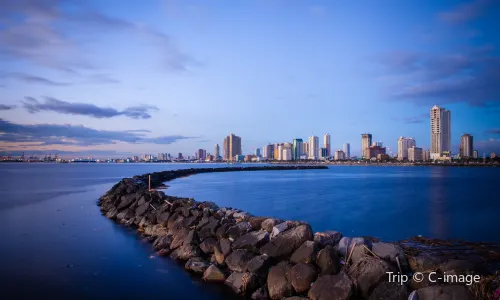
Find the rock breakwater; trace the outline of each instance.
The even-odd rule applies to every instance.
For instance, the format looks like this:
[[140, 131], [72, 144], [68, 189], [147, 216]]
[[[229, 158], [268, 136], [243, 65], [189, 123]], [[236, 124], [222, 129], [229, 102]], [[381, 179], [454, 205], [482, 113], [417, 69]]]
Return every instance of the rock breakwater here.
[[[254, 216], [238, 209], [219, 207], [214, 202], [198, 202], [193, 199], [170, 196], [153, 189], [170, 180], [201, 173], [217, 172], [327, 169], [323, 166], [265, 166], [267, 167], [189, 169], [151, 173], [124, 179], [112, 187], [98, 202], [104, 215], [126, 226], [132, 226], [151, 241], [159, 256], [166, 256], [184, 262], [186, 270], [198, 274], [208, 283], [229, 285], [235, 293], [251, 299], [339, 299], [400, 300], [407, 299], [490, 299], [500, 285], [500, 251], [497, 245], [416, 238], [398, 242], [388, 243], [367, 237], [347, 237], [336, 231], [314, 232], [309, 224], [301, 221], [283, 220], [271, 217]], [[458, 279], [477, 275], [481, 280], [472, 284]], [[446, 281], [445, 275], [453, 275], [458, 280]], [[412, 275], [423, 274], [423, 280]]]

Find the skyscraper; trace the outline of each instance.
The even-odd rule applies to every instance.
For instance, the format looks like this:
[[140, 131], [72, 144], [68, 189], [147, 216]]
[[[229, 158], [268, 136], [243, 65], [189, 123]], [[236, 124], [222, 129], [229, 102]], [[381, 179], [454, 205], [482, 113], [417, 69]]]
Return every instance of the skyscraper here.
[[401, 137], [398, 140], [398, 160], [402, 161], [404, 160], [408, 160], [409, 156], [408, 155], [408, 149], [414, 146], [416, 146], [416, 141], [412, 138]]
[[369, 147], [371, 146], [372, 142], [372, 135], [370, 134], [362, 134], [362, 158], [367, 158], [367, 152]]
[[220, 156], [220, 148], [218, 144], [215, 144], [214, 150], [214, 154], [215, 160], [218, 160]]
[[[413, 146], [407, 149], [408, 156], [407, 158], [408, 160], [413, 162], [415, 161], [419, 161], [423, 160], [423, 155], [422, 148], [419, 148], [413, 145]], [[398, 157], [399, 159], [399, 156]]]
[[304, 144], [302, 139], [294, 139], [293, 142], [292, 155], [292, 159], [295, 160], [299, 160], [301, 156], [303, 153], [303, 146]]
[[200, 160], [203, 160], [203, 162], [206, 158], [206, 150], [204, 149], [198, 149], [197, 153], [194, 154], [196, 154], [195, 157]]
[[228, 161], [232, 161], [234, 160], [236, 155], [240, 155], [242, 154], [241, 143], [241, 137], [239, 137], [231, 133], [231, 134], [224, 139], [224, 159]]
[[327, 153], [327, 157], [330, 157], [331, 153], [330, 151], [331, 145], [330, 140], [330, 136], [328, 133], [324, 135], [324, 148], [326, 148]]
[[261, 149], [260, 148], [256, 148], [255, 152], [255, 156], [257, 157], [261, 157]]
[[435, 105], [430, 109], [431, 141], [431, 159], [437, 159], [442, 156], [443, 152], [450, 152], [451, 138], [451, 112], [445, 108], [441, 108]]
[[473, 155], [473, 137], [469, 134], [465, 134], [461, 136], [460, 149], [460, 156], [463, 157], [472, 157]]
[[275, 160], [280, 160], [281, 151], [283, 151], [278, 147], [283, 145], [283, 143], [276, 143], [275, 145], [274, 143], [273, 150], [273, 155]]
[[268, 144], [263, 147], [263, 158], [270, 160], [274, 159], [274, 148], [272, 144]]
[[304, 142], [303, 145], [303, 154], [307, 159], [309, 156], [309, 144], [308, 142]]
[[350, 145], [349, 143], [345, 143], [343, 146], [343, 150], [345, 157], [345, 159], [350, 159]]
[[316, 136], [312, 136], [310, 137], [309, 138], [309, 159], [313, 159], [314, 160], [318, 159], [319, 155], [319, 138]]
[[473, 157], [474, 159], [478, 159], [479, 155], [478, 157], [478, 150], [474, 150], [473, 153]]
[[283, 160], [287, 161], [292, 160], [292, 147], [293, 147], [291, 143], [284, 143], [282, 147], [281, 160]]

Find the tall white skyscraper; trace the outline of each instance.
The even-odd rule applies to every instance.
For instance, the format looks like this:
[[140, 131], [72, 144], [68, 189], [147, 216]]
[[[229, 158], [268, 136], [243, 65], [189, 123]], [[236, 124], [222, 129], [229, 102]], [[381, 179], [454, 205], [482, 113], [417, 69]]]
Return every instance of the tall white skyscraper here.
[[416, 143], [414, 139], [412, 138], [400, 137], [398, 140], [398, 160], [408, 160], [409, 156], [408, 153], [408, 149], [414, 146], [416, 146]]
[[350, 159], [350, 145], [349, 143], [345, 143], [343, 146], [343, 151], [345, 155], [346, 160], [347, 159]]
[[328, 133], [324, 135], [324, 148], [326, 148], [327, 153], [327, 157], [330, 157], [331, 156], [330, 147], [331, 149], [330, 136]]
[[310, 137], [309, 138], [309, 159], [317, 160], [319, 157], [319, 138], [316, 136], [312, 136]]
[[370, 134], [362, 134], [362, 158], [366, 158], [367, 156], [367, 151], [370, 146], [371, 146], [372, 142], [372, 135]]
[[431, 141], [431, 159], [437, 159], [442, 156], [443, 152], [450, 152], [451, 144], [451, 111], [445, 109], [435, 105], [430, 109]]

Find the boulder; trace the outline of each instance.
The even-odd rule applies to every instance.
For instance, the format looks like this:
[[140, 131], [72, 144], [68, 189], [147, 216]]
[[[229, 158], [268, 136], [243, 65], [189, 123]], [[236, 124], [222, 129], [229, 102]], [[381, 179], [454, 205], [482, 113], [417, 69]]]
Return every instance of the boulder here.
[[232, 250], [231, 243], [229, 240], [230, 239], [220, 239], [219, 242], [220, 246], [220, 250], [221, 250], [223, 255], [226, 256], [230, 254]]
[[420, 289], [416, 291], [417, 297], [418, 300], [471, 300], [475, 299], [474, 295], [463, 285], [441, 285], [437, 286], [432, 286]]
[[223, 238], [227, 238], [227, 230], [231, 227], [235, 225], [232, 223], [224, 223], [226, 224], [222, 224], [217, 230], [216, 233], [216, 237], [219, 239]]
[[321, 249], [329, 245], [332, 246], [336, 246], [342, 238], [342, 234], [340, 232], [336, 231], [327, 231], [323, 232], [319, 232], [315, 233], [314, 237], [314, 241], [318, 248]]
[[313, 265], [305, 263], [299, 263], [291, 268], [290, 275], [291, 283], [295, 291], [300, 294], [307, 292], [310, 288], [311, 284], [316, 280], [318, 273], [316, 269]]
[[364, 298], [368, 298], [377, 285], [389, 279], [388, 272], [392, 272], [397, 273], [398, 271], [391, 265], [385, 261], [378, 258], [374, 257], [367, 256], [354, 265], [349, 269], [349, 275], [356, 280], [356, 284], [358, 288], [359, 292]]
[[250, 251], [256, 252], [258, 253], [260, 247], [264, 245], [265, 243], [269, 242], [269, 233], [265, 231], [252, 231], [243, 235], [236, 240], [232, 245], [233, 249], [246, 249]]
[[[442, 280], [440, 279], [442, 276], [438, 274], [434, 274], [430, 275], [431, 271], [426, 271], [428, 272], [420, 272], [422, 275], [422, 279], [416, 282], [413, 276], [410, 279], [410, 285], [411, 289], [415, 290], [427, 287], [434, 285], [442, 284]], [[430, 276], [433, 281], [429, 280]]]
[[170, 254], [171, 252], [172, 251], [168, 248], [162, 248], [164, 249], [159, 249], [161, 250], [157, 251], [157, 255], [160, 256], [166, 256]]
[[266, 276], [271, 265], [273, 261], [271, 258], [266, 255], [261, 255], [253, 257], [247, 264], [247, 269], [248, 271], [256, 274], [259, 276]]
[[185, 265], [185, 269], [196, 273], [203, 273], [207, 270], [210, 265], [210, 264], [200, 257], [193, 257], [188, 260]]
[[234, 250], [225, 260], [225, 262], [230, 270], [234, 272], [246, 272], [248, 264], [248, 262], [256, 255], [251, 252], [241, 249], [237, 249], [239, 250]]
[[394, 282], [383, 282], [376, 286], [376, 287], [370, 295], [369, 300], [408, 300], [408, 291], [406, 285], [402, 285]]
[[169, 256], [173, 259], [177, 259], [186, 261], [193, 257], [201, 256], [202, 253], [198, 246], [191, 244], [186, 244], [174, 250]]
[[352, 249], [352, 253], [350, 257], [350, 265], [355, 264], [364, 258], [368, 256], [372, 256], [370, 252], [367, 249], [365, 245], [358, 245], [354, 246], [354, 244], [351, 249]]
[[122, 196], [119, 204], [117, 207], [118, 210], [120, 210], [123, 208], [127, 207], [131, 204], [136, 200], [136, 196], [135, 194], [132, 194], [128, 195]]
[[205, 201], [201, 203], [197, 206], [201, 209], [209, 208], [210, 209], [216, 209], [219, 207], [213, 202]]
[[240, 222], [235, 225], [231, 226], [226, 232], [226, 234], [230, 241], [232, 241], [232, 242], [236, 240], [243, 235], [251, 230], [252, 228], [249, 222]]
[[195, 216], [191, 216], [186, 218], [182, 221], [182, 225], [185, 227], [187, 227], [191, 228], [192, 226], [194, 229], [199, 220], [199, 217]]
[[202, 228], [206, 225], [209, 224], [209, 218], [207, 217], [203, 217], [196, 226], [196, 229], [200, 230]]
[[257, 231], [261, 229], [262, 223], [269, 218], [263, 217], [251, 217], [248, 221], [253, 230]]
[[335, 274], [339, 273], [341, 268], [340, 263], [340, 259], [338, 255], [333, 246], [329, 245], [323, 249], [319, 251], [317, 256], [316, 263], [320, 270], [320, 275], [328, 275]]
[[166, 225], [169, 218], [171, 214], [171, 213], [167, 211], [168, 212], [163, 212], [158, 215], [156, 220], [158, 224], [165, 225]]
[[207, 238], [200, 244], [200, 248], [205, 254], [214, 253], [214, 248], [217, 244], [218, 246], [218, 241], [214, 238]]
[[184, 244], [184, 242], [190, 233], [190, 229], [186, 228], [183, 227], [174, 234], [176, 235], [173, 235], [173, 240], [170, 246], [170, 249], [173, 250], [179, 247]]
[[233, 214], [233, 218], [238, 222], [248, 221], [251, 217], [251, 215], [249, 213], [245, 212], [238, 212]]
[[313, 284], [311, 288], [308, 293], [308, 297], [313, 300], [345, 300], [349, 299], [353, 296], [354, 292], [353, 284], [349, 278], [344, 274], [339, 274], [337, 275], [328, 275], [320, 276]]
[[236, 293], [240, 294], [244, 294], [251, 295], [258, 287], [258, 280], [256, 275], [252, 273], [247, 272], [243, 273], [239, 272], [234, 272], [226, 279], [225, 284], [231, 287]]
[[302, 245], [305, 241], [312, 240], [313, 236], [311, 227], [308, 225], [301, 225], [294, 228], [288, 230], [282, 233], [272, 240], [260, 248], [260, 254], [266, 254], [271, 257], [287, 257], [291, 254]]
[[118, 213], [118, 209], [114, 207], [106, 213], [106, 217], [110, 219], [114, 219]]
[[408, 257], [408, 261], [410, 268], [412, 272], [425, 272], [431, 270], [439, 269], [440, 265], [444, 262], [441, 258], [437, 257], [424, 253], [421, 254], [416, 256], [410, 256]]
[[219, 244], [217, 244], [214, 248], [214, 255], [213, 255], [217, 264], [222, 265], [223, 265], [226, 257], [222, 252], [222, 251]]
[[291, 296], [293, 297], [288, 297], [282, 299], [284, 300], [308, 300], [309, 298], [297, 296]]
[[159, 237], [154, 241], [153, 246], [155, 250], [168, 249], [169, 249], [173, 239], [172, 236], [168, 235], [164, 235]]
[[119, 212], [116, 216], [117, 219], [120, 220], [128, 220], [134, 217], [135, 215], [133, 210], [129, 209], [124, 209], [123, 211]]
[[157, 237], [158, 236], [162, 236], [167, 234], [167, 232], [165, 228], [159, 225], [149, 225], [151, 226], [144, 227], [144, 229], [143, 234], [147, 236]]
[[346, 253], [350, 253], [348, 252], [351, 251], [351, 247], [354, 245], [366, 245], [368, 249], [372, 250], [371, 249], [372, 245], [371, 241], [368, 240], [361, 237], [352, 238], [348, 237], [342, 237], [339, 242], [338, 244], [338, 248], [339, 252], [342, 256], [346, 256]]
[[403, 272], [404, 273], [409, 270], [408, 261], [405, 254], [403, 250], [400, 246], [395, 244], [389, 243], [377, 242], [372, 244], [372, 251], [379, 257], [391, 263], [397, 267], [399, 259], [399, 264]]
[[210, 237], [215, 237], [216, 235], [216, 231], [219, 225], [219, 220], [212, 216], [213, 217], [209, 217], [209, 223], [202, 228], [200, 230], [198, 234], [199, 238], [203, 240]]
[[278, 224], [274, 226], [271, 233], [270, 238], [273, 239], [279, 235], [281, 233], [289, 229], [289, 224], [288, 222], [284, 222], [279, 224]]
[[193, 244], [198, 245], [199, 243], [199, 239], [196, 230], [190, 230], [188, 234], [185, 238], [183, 242], [183, 244]]
[[254, 300], [268, 300], [269, 298], [268, 291], [267, 293], [267, 289], [265, 286], [258, 289], [252, 294], [251, 299]]
[[136, 214], [136, 216], [141, 216], [143, 215], [149, 210], [150, 206], [149, 202], [146, 202], [139, 206], [138, 206], [135, 212]]
[[301, 263], [305, 263], [309, 264], [314, 262], [316, 257], [316, 250], [315, 243], [312, 241], [305, 241], [292, 255], [290, 259], [291, 262], [296, 264]]
[[274, 226], [282, 222], [282, 221], [277, 219], [271, 218], [269, 218], [265, 220], [261, 223], [261, 228], [266, 231], [270, 233], [272, 232]]
[[293, 288], [289, 279], [292, 265], [285, 261], [281, 261], [278, 265], [272, 267], [269, 272], [267, 278], [267, 283], [269, 295], [271, 299], [281, 299], [285, 297], [293, 296]]
[[208, 282], [223, 282], [226, 280], [226, 276], [219, 268], [214, 265], [210, 265], [205, 271], [203, 275], [203, 279]]
[[472, 275], [476, 273], [477, 269], [478, 268], [476, 263], [472, 261], [455, 259], [453, 259], [446, 262], [441, 265], [440, 270], [448, 275]]

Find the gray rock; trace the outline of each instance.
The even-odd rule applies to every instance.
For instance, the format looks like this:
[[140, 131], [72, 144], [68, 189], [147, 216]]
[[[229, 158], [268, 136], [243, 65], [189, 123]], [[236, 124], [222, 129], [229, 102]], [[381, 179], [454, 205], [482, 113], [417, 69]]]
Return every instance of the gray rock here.
[[121, 200], [118, 206], [117, 207], [118, 210], [120, 210], [123, 208], [127, 207], [131, 204], [136, 200], [136, 195], [134, 194], [129, 194], [131, 195], [126, 195], [121, 197]]
[[131, 218], [135, 215], [133, 210], [129, 209], [124, 209], [123, 211], [119, 212], [116, 216], [117, 219], [120, 220], [127, 220]]
[[153, 244], [153, 246], [155, 250], [168, 249], [170, 248], [170, 245], [173, 239], [172, 236], [168, 235], [163, 235], [165, 236], [158, 237]]
[[440, 270], [448, 275], [471, 275], [475, 274], [477, 270], [477, 266], [475, 262], [464, 260], [453, 259], [441, 265]]
[[199, 220], [199, 217], [195, 216], [191, 216], [186, 218], [182, 221], [182, 224], [184, 227], [195, 228]]
[[231, 227], [235, 225], [231, 223], [225, 223], [227, 224], [223, 224], [217, 229], [216, 233], [216, 237], [219, 239], [223, 238], [227, 238], [227, 230]]
[[185, 265], [185, 269], [196, 273], [203, 273], [207, 270], [210, 265], [209, 263], [204, 260], [200, 257], [193, 257], [188, 260]]
[[235, 225], [231, 226], [226, 232], [227, 235], [230, 241], [234, 241], [236, 240], [243, 235], [251, 230], [252, 228], [249, 222], [240, 222]]
[[265, 217], [251, 217], [248, 221], [252, 228], [252, 230], [259, 231], [261, 228], [263, 222], [267, 219], [269, 218]]
[[354, 246], [353, 251], [352, 249], [352, 253], [350, 257], [350, 262], [351, 264], [355, 264], [361, 260], [368, 256], [372, 256], [370, 253], [367, 249], [365, 245], [356, 245], [355, 247], [354, 244], [350, 247]]
[[219, 242], [221, 251], [224, 256], [228, 256], [231, 252], [232, 251], [231, 242], [227, 239], [220, 239]]
[[234, 250], [225, 260], [225, 262], [230, 270], [234, 272], [244, 272], [247, 270], [248, 262], [256, 255], [251, 252], [241, 249], [237, 249], [239, 250]]
[[260, 248], [260, 254], [266, 254], [271, 257], [287, 257], [300, 247], [305, 241], [312, 240], [313, 236], [311, 228], [309, 225], [301, 225], [294, 228], [288, 230], [282, 233], [265, 245]]
[[299, 263], [293, 266], [290, 272], [291, 283], [295, 291], [299, 294], [305, 293], [309, 290], [312, 283], [316, 280], [318, 273], [315, 267], [310, 264], [304, 263]]
[[291, 262], [296, 264], [301, 263], [305, 263], [309, 264], [314, 262], [316, 257], [316, 247], [314, 242], [312, 241], [305, 241], [292, 255], [290, 259]]
[[284, 300], [308, 300], [309, 298], [297, 296], [291, 296], [293, 297], [288, 297], [282, 299]]
[[247, 264], [247, 269], [248, 271], [256, 274], [259, 276], [266, 276], [270, 267], [272, 263], [272, 259], [266, 255], [261, 255], [253, 257]]
[[405, 254], [403, 250], [400, 246], [395, 244], [389, 243], [378, 242], [372, 244], [372, 251], [379, 257], [391, 263], [397, 267], [397, 261], [398, 259], [402, 270], [404, 273], [409, 270], [408, 261]]
[[141, 216], [145, 214], [150, 208], [150, 206], [149, 202], [147, 202], [137, 207], [136, 212], [135, 210], [136, 216]]
[[278, 224], [273, 227], [270, 237], [272, 239], [276, 238], [279, 234], [289, 229], [289, 224], [288, 222], [285, 222]]
[[157, 217], [157, 223], [161, 225], [166, 225], [169, 218], [171, 214], [171, 213], [167, 211], [167, 212], [160, 213]]
[[388, 272], [393, 272], [397, 273], [397, 270], [391, 265], [385, 261], [378, 258], [372, 257], [367, 256], [354, 265], [349, 269], [349, 275], [356, 280], [357, 286], [360, 293], [364, 298], [368, 298], [377, 285], [384, 281], [388, 281]]
[[328, 275], [320, 276], [313, 284], [311, 288], [308, 293], [308, 297], [313, 300], [345, 300], [350, 299], [354, 294], [354, 289], [353, 284], [349, 278], [344, 274], [339, 274], [337, 275]]
[[268, 274], [267, 280], [267, 284], [269, 295], [271, 299], [281, 299], [285, 297], [289, 297], [293, 295], [293, 288], [291, 284], [290, 273], [292, 265], [285, 261], [284, 261], [271, 268]]
[[154, 237], [166, 235], [167, 233], [166, 229], [162, 227], [159, 225], [149, 225], [151, 226], [144, 227], [143, 235], [150, 236]]
[[226, 257], [222, 252], [222, 251], [219, 244], [217, 244], [214, 248], [214, 255], [213, 255], [217, 264], [219, 265], [223, 265]]
[[420, 289], [415, 292], [418, 296], [418, 300], [471, 300], [475, 299], [474, 295], [463, 285], [442, 285], [438, 286], [432, 286]]
[[243, 273], [239, 272], [234, 272], [226, 279], [225, 284], [231, 287], [236, 293], [240, 294], [244, 294], [251, 295], [258, 287], [258, 282], [257, 277], [255, 274], [247, 272]]
[[186, 261], [193, 257], [201, 256], [202, 253], [198, 246], [192, 244], [188, 244], [180, 247], [174, 250], [169, 256], [173, 259], [177, 259]]
[[214, 238], [207, 238], [200, 244], [200, 248], [203, 252], [207, 254], [214, 253], [214, 248], [217, 244], [218, 246], [218, 241]]
[[185, 243], [184, 242], [190, 233], [190, 231], [188, 228], [184, 228], [184, 227], [179, 230], [173, 235], [173, 240], [170, 246], [170, 249], [173, 250], [183, 245]]
[[198, 245], [199, 243], [199, 239], [196, 230], [190, 230], [188, 234], [184, 240], [183, 242], [184, 246], [186, 244], [191, 244]]
[[226, 279], [226, 275], [218, 268], [214, 265], [210, 265], [205, 271], [203, 275], [203, 279], [208, 282], [224, 282]]
[[270, 233], [272, 232], [274, 226], [282, 222], [282, 221], [277, 219], [271, 218], [269, 218], [265, 220], [261, 223], [261, 228], [266, 231]]
[[261, 287], [254, 292], [251, 297], [252, 300], [268, 300], [269, 298], [268, 292], [266, 287]]
[[339, 273], [341, 268], [340, 263], [340, 259], [337, 254], [332, 245], [328, 245], [323, 249], [319, 251], [316, 261], [317, 266], [320, 268], [320, 275], [328, 275], [335, 274]]
[[397, 283], [391, 282], [383, 282], [376, 286], [376, 287], [370, 295], [369, 300], [408, 300], [408, 291], [406, 285], [402, 285]]
[[248, 221], [250, 219], [251, 215], [249, 213], [245, 212], [238, 212], [233, 214], [233, 218], [237, 220], [237, 222]]
[[339, 240], [338, 248], [339, 252], [342, 256], [346, 256], [346, 253], [350, 253], [348, 252], [351, 251], [351, 247], [355, 245], [363, 245], [367, 246], [367, 248], [371, 250], [372, 244], [370, 241], [360, 237], [353, 238], [347, 237], [342, 237], [340, 241]]
[[210, 237], [215, 237], [216, 235], [216, 231], [219, 226], [219, 220], [212, 216], [213, 217], [209, 217], [209, 223], [202, 228], [200, 230], [198, 234], [199, 238], [202, 240], [203, 240]]
[[259, 251], [259, 248], [269, 241], [269, 233], [265, 231], [252, 231], [243, 235], [236, 240], [232, 245], [233, 249], [246, 249], [250, 251], [257, 252]]
[[323, 232], [319, 232], [315, 233], [314, 237], [314, 241], [317, 246], [317, 247], [321, 249], [329, 245], [334, 246], [338, 244], [342, 237], [341, 233], [337, 231], [327, 231]]
[[113, 208], [106, 213], [106, 217], [110, 219], [114, 219], [118, 213], [118, 209], [117, 208]]
[[416, 256], [412, 256], [408, 257], [408, 261], [410, 268], [412, 272], [425, 272], [429, 270], [431, 270], [438, 269], [443, 262], [442, 258], [432, 256], [428, 254], [423, 253], [421, 254]]

